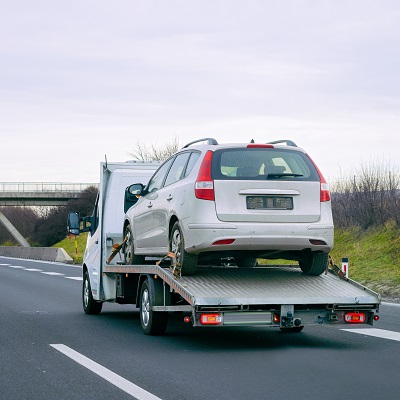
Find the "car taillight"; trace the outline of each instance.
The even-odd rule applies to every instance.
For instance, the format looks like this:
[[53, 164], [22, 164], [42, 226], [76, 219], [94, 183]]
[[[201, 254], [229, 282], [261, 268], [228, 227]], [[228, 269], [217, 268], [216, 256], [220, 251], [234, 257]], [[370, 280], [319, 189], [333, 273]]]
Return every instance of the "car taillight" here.
[[195, 194], [196, 198], [206, 200], [215, 200], [214, 193], [214, 183], [211, 177], [211, 164], [213, 153], [210, 149], [206, 154], [204, 158], [200, 167], [196, 182], [195, 183]]
[[320, 202], [325, 202], [330, 200], [331, 198], [330, 196], [329, 185], [322, 174], [318, 167], [311, 158], [311, 157], [308, 156], [316, 169], [320, 179]]

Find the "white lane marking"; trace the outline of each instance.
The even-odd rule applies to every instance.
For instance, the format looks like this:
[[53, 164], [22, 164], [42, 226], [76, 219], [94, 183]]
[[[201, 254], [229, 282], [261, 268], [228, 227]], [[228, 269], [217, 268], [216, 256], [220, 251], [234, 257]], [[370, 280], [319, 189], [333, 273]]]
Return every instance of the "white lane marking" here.
[[66, 275], [61, 273], [55, 272], [44, 272], [44, 271], [40, 273], [45, 274], [53, 276], [62, 276]]
[[65, 276], [66, 279], [77, 280], [77, 281], [81, 281], [84, 279], [81, 277], [71, 277]]
[[360, 334], [370, 336], [399, 341], [400, 341], [400, 333], [392, 331], [374, 328], [365, 328], [361, 329], [341, 329], [344, 331]]
[[78, 363], [101, 377], [125, 392], [139, 400], [161, 400], [159, 398], [136, 385], [99, 364], [63, 344], [50, 344], [50, 346], [57, 350]]
[[0, 266], [10, 266], [10, 264], [0, 263]]
[[10, 268], [19, 269], [24, 269], [26, 268], [22, 266], [12, 265], [7, 266]]
[[42, 272], [42, 270], [33, 268], [26, 268], [25, 271], [40, 272]]

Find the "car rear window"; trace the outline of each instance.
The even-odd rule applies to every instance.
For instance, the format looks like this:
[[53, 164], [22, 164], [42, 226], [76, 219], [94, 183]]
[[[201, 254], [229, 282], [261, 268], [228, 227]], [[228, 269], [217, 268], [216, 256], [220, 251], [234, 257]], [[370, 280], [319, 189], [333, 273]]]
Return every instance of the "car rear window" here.
[[303, 153], [291, 150], [267, 148], [232, 148], [215, 151], [212, 161], [212, 177], [216, 180], [293, 180], [319, 181], [319, 176], [311, 160]]

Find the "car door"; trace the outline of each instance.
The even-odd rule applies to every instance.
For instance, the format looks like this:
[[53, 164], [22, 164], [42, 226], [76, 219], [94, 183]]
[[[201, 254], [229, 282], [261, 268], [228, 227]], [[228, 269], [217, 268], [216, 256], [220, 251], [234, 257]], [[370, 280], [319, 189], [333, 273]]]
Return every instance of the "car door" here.
[[[176, 196], [180, 194], [179, 185], [187, 163], [191, 153], [190, 151], [186, 151], [176, 156], [169, 170], [165, 180], [161, 188], [157, 192], [157, 196], [153, 201], [153, 206], [152, 211], [154, 227], [154, 246], [159, 249], [160, 252], [164, 252], [168, 251], [169, 233], [169, 222], [171, 214], [178, 208], [179, 209], [179, 201], [177, 201]], [[179, 210], [176, 212], [179, 214]]]
[[144, 194], [139, 200], [134, 207], [134, 214], [133, 223], [134, 237], [136, 248], [142, 250], [146, 249], [147, 254], [157, 254], [155, 248], [156, 246], [154, 238], [155, 234], [153, 214], [153, 209], [158, 196], [159, 190], [162, 186], [166, 176], [174, 160], [174, 157], [166, 161], [156, 172], [150, 180], [145, 189]]

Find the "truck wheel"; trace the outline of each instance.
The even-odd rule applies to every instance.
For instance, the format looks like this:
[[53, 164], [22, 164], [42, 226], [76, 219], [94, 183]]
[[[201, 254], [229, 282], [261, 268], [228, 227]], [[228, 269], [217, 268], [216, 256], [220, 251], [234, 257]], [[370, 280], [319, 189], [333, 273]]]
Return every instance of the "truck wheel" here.
[[97, 301], [93, 299], [90, 282], [89, 275], [87, 271], [84, 274], [83, 278], [82, 293], [82, 300], [84, 312], [87, 314], [93, 315], [97, 315], [101, 313], [103, 303]]
[[328, 263], [329, 253], [315, 253], [306, 258], [305, 260], [299, 261], [299, 265], [304, 274], [315, 276], [321, 275], [326, 269]]
[[133, 236], [132, 231], [130, 225], [127, 225], [124, 232], [124, 238], [126, 238], [126, 241], [123, 247], [124, 261], [125, 264], [130, 265], [141, 265], [145, 263], [145, 257], [141, 255], [135, 255], [134, 253], [134, 249]]
[[257, 258], [235, 258], [235, 262], [238, 268], [252, 268], [257, 266]]
[[167, 327], [168, 319], [168, 312], [156, 312], [152, 310], [153, 305], [157, 302], [155, 301], [156, 295], [162, 296], [162, 293], [156, 293], [156, 286], [152, 280], [146, 279], [143, 284], [141, 288], [140, 295], [140, 319], [141, 325], [143, 330], [146, 335], [164, 335]]
[[186, 253], [184, 246], [184, 238], [180, 227], [179, 222], [175, 222], [172, 228], [170, 238], [170, 251], [176, 254], [176, 261], [178, 265], [181, 269], [181, 275], [185, 276], [193, 275], [196, 270], [198, 260], [198, 256], [194, 254]]

